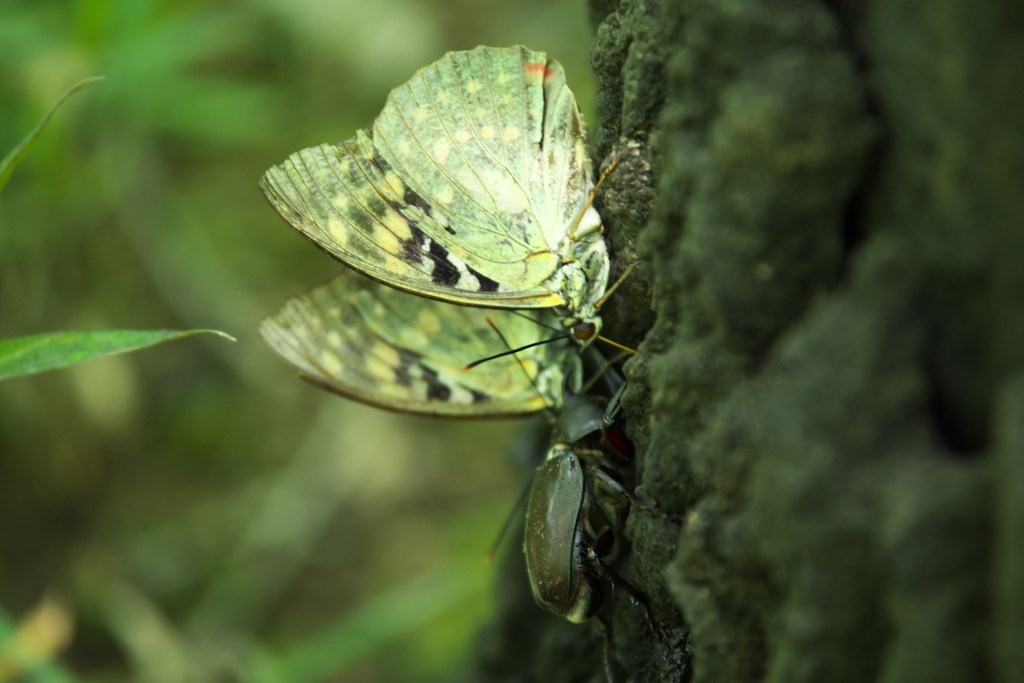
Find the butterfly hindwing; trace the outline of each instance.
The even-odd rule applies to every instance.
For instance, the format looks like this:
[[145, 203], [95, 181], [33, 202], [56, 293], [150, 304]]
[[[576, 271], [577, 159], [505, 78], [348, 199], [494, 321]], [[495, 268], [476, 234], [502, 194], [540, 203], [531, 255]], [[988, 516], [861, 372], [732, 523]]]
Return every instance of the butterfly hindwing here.
[[[596, 212], [590, 208], [577, 230], [588, 239], [582, 243], [569, 239], [569, 233], [592, 188], [584, 125], [559, 63], [520, 46], [449, 53], [394, 90], [373, 125], [340, 145], [322, 145], [298, 152], [265, 174], [260, 185], [278, 212], [296, 229], [333, 256], [381, 282], [414, 293], [455, 303], [514, 308], [577, 307], [579, 300], [595, 301], [607, 284], [607, 258]], [[578, 261], [593, 272], [566, 285], [565, 264]]]
[[511, 356], [496, 359], [464, 372], [462, 368], [470, 362], [505, 351], [505, 345], [484, 318], [488, 315], [512, 345], [537, 341], [541, 329], [534, 322], [509, 312], [479, 310], [409, 295], [347, 271], [328, 283], [289, 301], [279, 313], [264, 320], [260, 328], [261, 335], [276, 352], [300, 370], [304, 377], [320, 386], [365, 403], [400, 411], [443, 416], [479, 417], [528, 414], [559, 405], [566, 363], [576, 359], [568, 356], [564, 342], [542, 345]]

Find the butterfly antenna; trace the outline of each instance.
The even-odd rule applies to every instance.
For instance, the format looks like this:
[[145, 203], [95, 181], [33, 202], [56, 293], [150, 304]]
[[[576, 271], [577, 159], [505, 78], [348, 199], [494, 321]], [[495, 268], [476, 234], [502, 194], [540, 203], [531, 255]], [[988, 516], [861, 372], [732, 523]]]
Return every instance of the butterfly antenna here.
[[[528, 344], [514, 349], [510, 349], [500, 353], [473, 362], [463, 367], [464, 371], [471, 369], [481, 364], [495, 359], [514, 354], [518, 352], [526, 349], [564, 339], [569, 339], [571, 335], [566, 334]], [[509, 346], [506, 340], [506, 346]]]
[[617, 364], [633, 354], [629, 351], [624, 350], [611, 360], [605, 361], [601, 368], [597, 371], [595, 375], [584, 384], [579, 393], [585, 395], [603, 375]]
[[[511, 349], [511, 345], [497, 326], [493, 322], [488, 315], [484, 317], [488, 324], [498, 335], [509, 351], [498, 355], [501, 356], [512, 354], [529, 381], [538, 395], [543, 399], [544, 395], [540, 390], [536, 383], [535, 379], [530, 374], [523, 362], [518, 355], [515, 355], [516, 351]], [[556, 419], [555, 413], [549, 405], [545, 405], [544, 410], [552, 420]], [[551, 339], [529, 345], [525, 348], [543, 343], [547, 343], [556, 339]], [[478, 365], [480, 361], [467, 366], [463, 369], [468, 369], [474, 365]]]
[[[615, 282], [594, 305], [594, 311], [599, 309], [640, 263], [634, 262], [629, 266]], [[635, 350], [618, 343], [602, 336], [598, 335], [596, 338], [631, 355], [636, 354]]]
[[626, 346], [602, 336], [598, 335], [596, 339], [612, 346], [621, 350], [629, 355], [634, 355], [638, 352], [636, 350]]
[[608, 288], [602, 297], [595, 303], [594, 308], [596, 310], [600, 309], [601, 307], [616, 290], [639, 264], [638, 262], [634, 262], [629, 266], [610, 288]]
[[602, 174], [595, 185], [589, 193], [586, 201], [574, 220], [571, 228], [569, 232], [569, 238], [572, 242], [577, 240], [575, 233], [584, 215], [592, 204], [598, 189], [607, 177], [619, 164], [619, 160], [616, 158], [610, 163], [608, 167]]
[[502, 543], [508, 532], [517, 513], [523, 508], [526, 503], [530, 489], [531, 483], [527, 482], [513, 507], [509, 512], [485, 559], [485, 564], [488, 565], [492, 564], [500, 548]]
[[555, 332], [561, 332], [561, 330], [551, 325], [542, 322], [518, 310], [510, 309], [507, 312], [523, 318], [539, 326]]

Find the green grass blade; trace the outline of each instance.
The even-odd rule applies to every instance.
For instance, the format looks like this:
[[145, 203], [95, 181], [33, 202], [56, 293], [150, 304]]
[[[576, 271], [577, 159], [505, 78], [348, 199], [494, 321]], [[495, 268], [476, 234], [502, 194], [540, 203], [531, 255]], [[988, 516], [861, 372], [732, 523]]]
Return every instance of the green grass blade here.
[[14, 171], [26, 155], [28, 150], [56, 111], [69, 96], [80, 89], [103, 80], [102, 76], [83, 79], [64, 92], [31, 132], [0, 161], [0, 191], [1, 193]]
[[476, 595], [488, 590], [489, 581], [482, 567], [451, 565], [433, 574], [400, 585], [374, 597], [364, 606], [344, 615], [317, 635], [280, 653], [266, 653], [254, 659], [241, 679], [247, 683], [317, 683], [328, 680], [391, 641], [427, 624], [447, 611], [457, 608]]
[[212, 333], [236, 341], [229, 334], [214, 330], [191, 330], [187, 331], [165, 330], [145, 331], [123, 330], [88, 332], [59, 332], [4, 340], [0, 340], [0, 380], [27, 375], [69, 366], [99, 357], [141, 349], [164, 342], [202, 333]]

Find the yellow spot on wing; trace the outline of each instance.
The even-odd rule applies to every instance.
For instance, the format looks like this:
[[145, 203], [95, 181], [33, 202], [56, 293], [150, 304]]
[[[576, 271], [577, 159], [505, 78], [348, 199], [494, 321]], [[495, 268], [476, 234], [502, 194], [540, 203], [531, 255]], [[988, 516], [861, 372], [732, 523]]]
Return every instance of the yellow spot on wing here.
[[514, 142], [518, 140], [520, 136], [521, 132], [518, 126], [510, 125], [506, 126], [503, 132], [503, 139], [507, 142]]
[[527, 358], [522, 358], [520, 361], [521, 366], [529, 377], [534, 378], [538, 375], [538, 368], [536, 363], [534, 360]]
[[373, 355], [379, 358], [390, 368], [395, 368], [400, 367], [400, 360], [398, 351], [392, 346], [382, 342], [378, 342], [373, 345], [372, 350]]
[[390, 171], [385, 174], [385, 180], [390, 188], [393, 192], [395, 198], [403, 197], [405, 192], [405, 186], [397, 174], [394, 171]]
[[460, 130], [455, 133], [454, 137], [459, 144], [464, 144], [469, 142], [471, 138], [471, 134], [465, 130]]
[[439, 164], [444, 164], [451, 149], [451, 145], [447, 138], [440, 138], [435, 144], [433, 148], [433, 155]]
[[426, 118], [428, 113], [426, 107], [420, 106], [414, 110], [412, 115], [414, 119], [418, 122], [423, 122]]
[[345, 246], [349, 240], [349, 233], [347, 225], [337, 218], [332, 216], [328, 222], [328, 233], [336, 244], [340, 246]]
[[437, 201], [444, 204], [450, 204], [454, 198], [454, 194], [453, 189], [450, 185], [446, 185], [436, 196]]
[[486, 139], [490, 139], [494, 137], [494, 129], [488, 125], [484, 125], [480, 130], [480, 134], [482, 138]]
[[397, 353], [393, 348], [382, 343], [374, 343], [369, 353], [364, 356], [365, 365], [364, 369], [368, 375], [387, 382], [391, 381], [394, 375], [394, 368], [399, 367], [399, 363], [397, 357]]
[[340, 375], [342, 369], [342, 365], [336, 354], [328, 352], [321, 353], [320, 362], [321, 366], [328, 376], [336, 377]]
[[[386, 213], [383, 218], [383, 222], [388, 231], [386, 231], [389, 235], [393, 233], [396, 236], [404, 240], [410, 240], [412, 235], [409, 222], [391, 207], [387, 207]], [[391, 253], [400, 253], [402, 246], [396, 244], [396, 250], [387, 249]]]
[[467, 90], [470, 94], [474, 94], [478, 93], [481, 89], [480, 83], [475, 80], [470, 80], [467, 84]]
[[[409, 239], [411, 233], [407, 222], [393, 211], [384, 217], [384, 223], [386, 229], [377, 229], [373, 236], [373, 241], [386, 253], [397, 256], [403, 253], [404, 245], [402, 240]], [[404, 273], [406, 269], [401, 267], [403, 263], [399, 261], [389, 260], [386, 267], [390, 273], [401, 269]]]

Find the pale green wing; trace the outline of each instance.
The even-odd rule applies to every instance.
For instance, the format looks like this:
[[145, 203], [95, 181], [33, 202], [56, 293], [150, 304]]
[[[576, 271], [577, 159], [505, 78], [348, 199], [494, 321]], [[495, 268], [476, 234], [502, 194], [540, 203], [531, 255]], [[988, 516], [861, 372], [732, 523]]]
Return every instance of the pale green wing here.
[[[586, 141], [586, 127], [571, 90], [567, 86], [564, 71], [557, 62], [551, 61], [544, 77], [545, 103], [541, 156], [544, 174], [540, 189], [544, 192], [547, 219], [541, 225], [554, 231], [548, 234], [548, 242], [561, 245], [563, 261], [573, 248], [567, 241], [569, 229], [583, 208], [593, 188], [593, 172]], [[578, 227], [578, 231], [600, 231], [600, 217], [591, 206]]]
[[262, 322], [259, 333], [274, 351], [299, 369], [303, 377], [323, 387], [359, 401], [392, 410], [442, 416], [477, 417], [527, 414], [560, 405], [565, 363], [572, 362], [564, 341], [540, 346], [506, 357], [464, 371], [463, 366], [507, 349], [498, 335], [485, 323], [488, 315], [512, 345], [523, 345], [545, 338], [551, 334], [535, 323], [506, 311], [485, 311], [412, 296], [347, 271], [330, 282], [303, 295], [290, 299], [282, 310]]
[[299, 152], [265, 174], [260, 185], [276, 210], [296, 229], [332, 255], [377, 280], [408, 291], [452, 302], [495, 307], [548, 307], [564, 304], [558, 270], [567, 257], [566, 233], [591, 190], [590, 164], [586, 154], [584, 126], [560, 65], [543, 54], [518, 46], [448, 53], [441, 60], [420, 70], [408, 83], [394, 90], [373, 126], [340, 145], [322, 145]]

